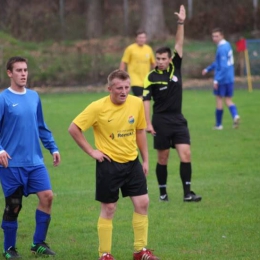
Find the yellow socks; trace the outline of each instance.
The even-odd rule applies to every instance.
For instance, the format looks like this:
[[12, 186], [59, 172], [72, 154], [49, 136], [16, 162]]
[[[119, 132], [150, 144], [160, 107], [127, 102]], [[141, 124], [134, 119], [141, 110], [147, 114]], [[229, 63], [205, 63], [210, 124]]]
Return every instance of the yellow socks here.
[[133, 218], [132, 223], [134, 231], [134, 251], [137, 252], [138, 252], [147, 246], [148, 228], [148, 216], [146, 215], [142, 215], [135, 212], [133, 214]]
[[112, 239], [112, 231], [113, 227], [112, 223], [112, 219], [106, 219], [99, 217], [98, 222], [97, 228], [98, 228], [99, 246], [99, 254], [100, 258], [104, 253], [111, 253]]

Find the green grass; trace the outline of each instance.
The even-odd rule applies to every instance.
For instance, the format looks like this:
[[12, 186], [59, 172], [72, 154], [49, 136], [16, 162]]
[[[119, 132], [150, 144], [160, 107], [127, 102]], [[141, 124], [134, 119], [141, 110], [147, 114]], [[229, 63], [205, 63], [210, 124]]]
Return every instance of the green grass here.
[[[148, 180], [150, 201], [149, 216], [149, 248], [153, 248], [161, 260], [237, 260], [259, 260], [260, 250], [259, 244], [260, 230], [259, 210], [260, 201], [259, 197], [260, 171], [259, 154], [260, 147], [259, 128], [260, 123], [259, 110], [260, 90], [254, 90], [251, 94], [244, 90], [237, 90], [234, 100], [237, 104], [242, 121], [241, 126], [238, 130], [232, 129], [231, 116], [226, 108], [224, 114], [224, 131], [213, 131], [215, 101], [210, 90], [184, 90], [183, 113], [188, 120], [191, 135], [193, 170], [192, 188], [204, 197], [200, 203], [182, 203], [182, 187], [178, 172], [179, 162], [176, 152], [172, 149], [169, 165], [168, 191], [170, 199], [169, 203], [158, 203], [158, 189], [154, 171], [156, 162], [156, 153], [152, 148], [152, 139], [149, 135], [150, 169]], [[54, 135], [62, 156], [62, 164], [56, 168], [52, 167], [51, 157], [48, 151], [44, 150], [46, 164], [49, 170], [55, 195], [52, 218], [48, 235], [47, 241], [57, 253], [56, 259], [83, 259], [90, 260], [97, 259], [97, 252], [98, 242], [96, 226], [100, 208], [99, 203], [94, 200], [95, 176], [95, 162], [80, 150], [66, 131], [72, 119], [92, 101], [106, 95], [106, 93], [65, 94], [41, 95], [45, 118]], [[132, 206], [129, 198], [119, 199], [117, 212], [114, 219], [113, 242], [112, 252], [117, 260], [132, 260], [133, 236], [131, 223], [132, 219]], [[25, 259], [32, 259], [29, 250], [34, 229], [34, 213], [37, 202], [37, 197], [32, 195], [24, 199], [23, 208], [19, 217], [19, 226], [17, 244], [18, 249]], [[93, 144], [92, 131], [88, 131], [85, 137]], [[2, 193], [0, 199], [3, 209], [4, 201]]]

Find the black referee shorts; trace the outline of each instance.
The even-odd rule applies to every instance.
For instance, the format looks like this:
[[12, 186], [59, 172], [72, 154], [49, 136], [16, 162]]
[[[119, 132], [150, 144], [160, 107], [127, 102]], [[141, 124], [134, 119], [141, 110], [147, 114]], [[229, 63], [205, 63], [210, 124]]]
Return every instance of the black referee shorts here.
[[175, 148], [176, 143], [177, 144], [190, 144], [190, 136], [187, 121], [183, 116], [182, 114], [173, 115], [171, 114], [154, 114], [152, 120], [152, 124], [156, 133], [154, 137], [154, 149], [161, 150], [165, 150], [171, 148]]
[[138, 97], [143, 96], [143, 87], [137, 86], [131, 86], [132, 91], [135, 97], [136, 96]]
[[120, 163], [113, 161], [104, 160], [103, 162], [96, 162], [96, 200], [105, 203], [112, 203], [116, 202], [119, 198], [119, 189], [121, 189], [122, 197], [131, 196], [129, 197], [136, 196], [147, 194], [147, 185], [146, 178], [143, 171], [142, 165], [137, 157], [134, 161], [130, 161], [126, 163]]

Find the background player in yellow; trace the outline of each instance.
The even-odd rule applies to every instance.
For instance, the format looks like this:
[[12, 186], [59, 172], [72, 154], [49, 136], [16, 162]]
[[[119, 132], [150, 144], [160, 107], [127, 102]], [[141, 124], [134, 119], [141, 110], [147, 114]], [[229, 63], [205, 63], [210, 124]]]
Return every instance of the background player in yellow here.
[[[97, 225], [98, 229], [99, 245], [99, 260], [115, 260], [111, 253], [112, 245], [112, 231], [113, 227], [112, 222], [116, 209], [120, 188], [123, 197], [129, 196], [132, 201], [134, 208], [132, 222], [134, 233], [134, 247], [133, 260], [140, 260], [144, 259], [155, 260], [159, 260], [150, 250], [146, 248], [147, 244], [148, 228], [148, 210], [149, 200], [147, 189], [146, 175], [148, 174], [148, 152], [146, 134], [146, 125], [143, 102], [140, 98], [130, 95], [130, 81], [129, 74], [122, 70], [115, 70], [108, 77], [108, 88], [110, 95], [93, 102], [89, 105], [74, 119], [69, 128], [69, 132], [81, 149], [91, 157], [96, 160], [96, 200], [101, 202], [101, 210]], [[85, 138], [83, 132], [93, 126], [96, 150], [93, 148]], [[141, 164], [138, 158], [138, 150], [139, 148], [143, 163]]]
[[128, 46], [125, 50], [119, 68], [122, 70], [126, 70], [126, 66], [131, 79], [131, 85], [132, 91], [135, 96], [142, 97], [143, 91], [143, 85], [144, 79], [149, 72], [151, 68], [155, 68], [155, 60], [153, 51], [150, 46], [146, 44], [147, 39], [145, 31], [139, 29], [136, 33], [136, 42]]

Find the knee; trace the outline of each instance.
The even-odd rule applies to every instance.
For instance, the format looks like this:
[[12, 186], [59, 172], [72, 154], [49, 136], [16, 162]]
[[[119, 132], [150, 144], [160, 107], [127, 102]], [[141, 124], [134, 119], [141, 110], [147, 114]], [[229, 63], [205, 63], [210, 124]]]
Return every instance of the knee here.
[[192, 151], [189, 150], [185, 151], [184, 155], [185, 159], [189, 162], [191, 158], [191, 152]]
[[5, 208], [3, 216], [3, 220], [6, 221], [16, 221], [18, 217], [20, 211], [22, 207], [22, 198], [23, 194], [22, 189], [20, 186], [11, 196], [5, 198], [6, 205]]
[[116, 210], [116, 203], [107, 203], [109, 204], [102, 203], [101, 208], [101, 216], [102, 216], [106, 218], [113, 218], [114, 214]]
[[168, 161], [168, 155], [164, 154], [166, 155], [162, 154], [158, 154], [158, 163], [161, 165], [167, 165]]
[[149, 197], [147, 196], [145, 197], [141, 200], [140, 206], [143, 211], [147, 211], [149, 206]]
[[148, 195], [144, 196], [141, 196], [141, 197], [138, 202], [135, 203], [135, 212], [139, 213], [140, 214], [146, 215], [148, 210], [149, 204], [149, 199]]
[[182, 152], [184, 153], [181, 154], [181, 158], [180, 158], [182, 162], [190, 162], [191, 160], [191, 151], [190, 150], [186, 150]]
[[41, 192], [41, 194], [39, 198], [40, 199], [40, 203], [44, 204], [45, 205], [50, 206], [52, 205], [53, 197], [53, 192], [50, 190], [46, 191]]

